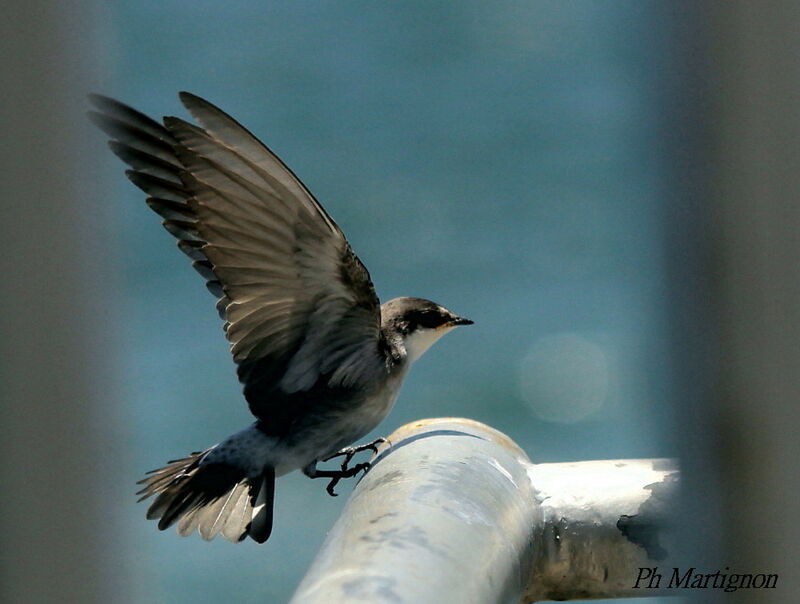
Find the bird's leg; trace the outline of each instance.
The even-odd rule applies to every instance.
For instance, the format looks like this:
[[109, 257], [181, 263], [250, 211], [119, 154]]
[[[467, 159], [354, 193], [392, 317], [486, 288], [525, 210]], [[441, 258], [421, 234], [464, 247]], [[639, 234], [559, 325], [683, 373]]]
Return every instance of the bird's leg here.
[[343, 468], [340, 470], [321, 470], [316, 468], [316, 461], [303, 468], [303, 473], [310, 478], [330, 478], [330, 481], [326, 488], [327, 493], [334, 497], [338, 495], [333, 491], [335, 487], [342, 478], [349, 478], [354, 476], [362, 470], [366, 472], [370, 468], [370, 463], [361, 463], [357, 464], [351, 468]]
[[311, 478], [330, 478], [330, 481], [326, 488], [327, 492], [332, 496], [338, 496], [334, 491], [335, 487], [341, 479], [352, 477], [363, 471], [366, 473], [372, 465], [368, 462], [363, 462], [349, 468], [349, 464], [355, 454], [367, 450], [377, 453], [377, 446], [388, 441], [384, 438], [379, 438], [369, 443], [354, 447], [347, 447], [323, 459], [322, 461], [327, 461], [343, 455], [344, 459], [340, 466], [340, 470], [320, 470], [316, 468], [316, 462], [311, 463], [303, 469], [304, 473]]

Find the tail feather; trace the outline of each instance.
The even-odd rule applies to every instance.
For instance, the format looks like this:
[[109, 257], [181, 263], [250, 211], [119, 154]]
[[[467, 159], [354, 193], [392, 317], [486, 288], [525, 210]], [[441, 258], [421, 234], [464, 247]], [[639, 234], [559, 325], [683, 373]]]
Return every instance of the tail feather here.
[[242, 492], [246, 490], [246, 483], [240, 482], [226, 495], [218, 499], [218, 501], [204, 509], [202, 512], [198, 512], [199, 533], [204, 540], [211, 540], [219, 533], [229, 517], [233, 502], [238, 499]]
[[191, 535], [198, 527], [198, 523], [200, 519], [197, 508], [194, 510], [186, 513], [177, 523], [177, 531], [179, 535], [185, 537]]
[[274, 492], [275, 473], [273, 468], [267, 468], [263, 474], [260, 486], [255, 501], [251, 525], [249, 531], [250, 537], [259, 543], [263, 543], [269, 538], [272, 528], [272, 523]]
[[256, 477], [248, 477], [241, 468], [225, 463], [203, 461], [213, 448], [200, 452], [196, 452], [185, 458], [168, 462], [164, 467], [148, 472], [148, 476], [139, 482], [144, 487], [136, 494], [141, 495], [139, 501], [156, 496], [146, 513], [147, 519], [158, 519], [158, 529], [163, 530], [177, 523], [177, 532], [182, 536], [187, 536], [197, 530], [203, 539], [209, 540], [221, 533], [230, 541], [237, 542], [249, 536], [259, 543], [266, 541], [272, 530], [272, 507], [274, 496], [274, 469], [266, 468], [262, 474]]
[[[164, 530], [170, 527], [187, 513], [196, 511], [203, 505], [201, 493], [183, 491], [177, 495], [170, 501], [166, 501], [167, 505], [158, 522], [158, 526], [159, 530]], [[171, 494], [166, 493], [158, 497], [168, 499]], [[159, 504], [158, 498], [154, 503], [154, 506]]]
[[241, 541], [246, 535], [246, 528], [250, 521], [251, 516], [248, 512], [249, 495], [247, 490], [242, 490], [235, 504], [231, 509], [229, 518], [222, 530], [222, 535], [231, 542]]

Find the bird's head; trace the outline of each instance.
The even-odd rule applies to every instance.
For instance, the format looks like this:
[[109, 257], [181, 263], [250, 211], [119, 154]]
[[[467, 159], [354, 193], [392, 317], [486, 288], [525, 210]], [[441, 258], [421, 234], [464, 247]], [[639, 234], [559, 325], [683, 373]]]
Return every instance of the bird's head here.
[[473, 324], [473, 321], [458, 316], [442, 306], [428, 300], [410, 297], [401, 297], [388, 301], [381, 306], [382, 328], [394, 336], [399, 338], [406, 350], [407, 362], [412, 362], [419, 358], [428, 348], [442, 336], [457, 326]]

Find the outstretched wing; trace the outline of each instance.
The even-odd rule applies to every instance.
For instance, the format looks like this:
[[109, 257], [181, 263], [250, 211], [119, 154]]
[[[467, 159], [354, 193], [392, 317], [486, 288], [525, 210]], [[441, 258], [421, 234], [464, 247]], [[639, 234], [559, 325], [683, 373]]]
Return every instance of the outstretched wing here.
[[126, 172], [131, 181], [148, 194], [147, 204], [162, 217], [165, 228], [178, 239], [178, 247], [193, 260], [193, 267], [207, 280], [207, 287], [218, 299], [217, 305], [251, 412], [266, 423], [290, 421], [295, 412], [291, 407], [317, 387], [346, 390], [362, 386], [382, 365], [379, 346], [380, 306], [367, 270], [353, 252], [340, 229], [294, 174], [265, 146], [235, 120], [205, 100], [185, 92], [179, 96], [200, 127], [174, 117], [165, 117], [163, 126], [135, 110], [106, 96], [91, 95], [90, 99], [101, 112], [90, 112], [91, 119], [112, 138], [110, 145], [114, 153], [134, 169]]

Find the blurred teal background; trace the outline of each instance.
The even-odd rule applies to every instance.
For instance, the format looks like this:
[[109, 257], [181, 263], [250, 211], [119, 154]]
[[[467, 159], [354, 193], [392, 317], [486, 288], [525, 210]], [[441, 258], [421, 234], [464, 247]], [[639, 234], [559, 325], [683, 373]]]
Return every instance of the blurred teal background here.
[[[286, 602], [341, 509], [351, 484], [332, 500], [321, 485], [297, 474], [278, 480], [274, 535], [266, 546], [203, 541], [157, 530], [133, 495], [136, 479], [166, 461], [212, 444], [251, 422], [211, 297], [105, 145], [102, 133], [88, 128], [86, 92], [109, 94], [154, 116], [183, 113], [175, 93], [186, 89], [207, 98], [235, 116], [289, 164], [335, 218], [370, 271], [382, 300], [402, 295], [429, 297], [476, 323], [445, 337], [413, 370], [392, 413], [372, 436], [385, 435], [407, 421], [434, 416], [467, 416], [507, 432], [537, 462], [630, 457], [674, 457], [685, 452], [679, 439], [690, 429], [702, 431], [713, 329], [704, 295], [705, 200], [695, 175], [705, 88], [692, 78], [705, 69], [695, 30], [705, 27], [685, 2], [245, 2], [107, 1], [66, 5], [15, 0], [1, 39], [8, 66], [1, 103], [13, 150], [3, 161], [16, 187], [3, 195], [3, 238], [21, 249], [17, 255], [0, 254], [9, 299], [4, 302], [2, 408], [4, 480], [3, 532], [14, 545], [1, 552], [0, 599], [6, 601], [253, 602]], [[695, 503], [714, 488], [691, 489]], [[687, 468], [700, 467], [698, 452]]]
[[[335, 218], [370, 271], [381, 300], [407, 294], [433, 299], [476, 323], [440, 341], [413, 370], [393, 411], [373, 436], [384, 435], [405, 422], [431, 416], [465, 416], [491, 424], [516, 440], [535, 461], [676, 456], [674, 399], [701, 384], [689, 384], [677, 357], [674, 334], [698, 316], [675, 312], [677, 280], [669, 247], [672, 235], [696, 217], [676, 200], [684, 183], [676, 183], [671, 169], [680, 151], [671, 143], [687, 51], [673, 25], [680, 16], [656, 2], [432, 3], [428, 2], [268, 3], [247, 1], [189, 2], [109, 2], [100, 14], [104, 69], [94, 88], [152, 115], [184, 115], [175, 93], [185, 89], [207, 98], [237, 118], [285, 160]], [[274, 535], [266, 546], [179, 538], [173, 531], [159, 533], [130, 495], [144, 471], [215, 442], [250, 423], [211, 298], [109, 152], [97, 132], [95, 167], [114, 244], [110, 254], [117, 271], [115, 378], [121, 395], [112, 402], [119, 424], [118, 443], [127, 456], [116, 472], [121, 574], [129, 577], [131, 602], [279, 602], [288, 599], [347, 498], [329, 499], [321, 484], [296, 474], [278, 480]], [[679, 270], [691, 274], [695, 261], [689, 248]]]
[[[154, 115], [182, 113], [175, 92], [185, 88], [219, 103], [275, 149], [326, 205], [372, 273], [383, 300], [402, 294], [429, 297], [476, 321], [439, 342], [410, 374], [397, 406], [375, 434], [425, 416], [462, 415], [493, 424], [519, 442], [535, 461], [674, 456], [680, 459], [683, 500], [677, 510], [683, 558], [690, 567], [780, 574], [778, 589], [737, 592], [736, 601], [784, 604], [799, 591], [800, 483], [800, 245], [800, 146], [800, 3], [654, 1], [398, 2], [195, 2], [6, 0], [0, 26], [0, 113], [2, 124], [0, 199], [0, 335], [0, 482], [2, 486], [0, 602], [279, 602], [287, 599], [344, 503], [299, 474], [279, 480], [275, 532], [268, 545], [211, 543], [157, 531], [133, 496], [135, 481], [149, 468], [217, 441], [250, 422], [210, 297], [86, 117], [88, 91], [110, 94]], [[697, 602], [727, 602], [730, 595], [700, 592]]]

